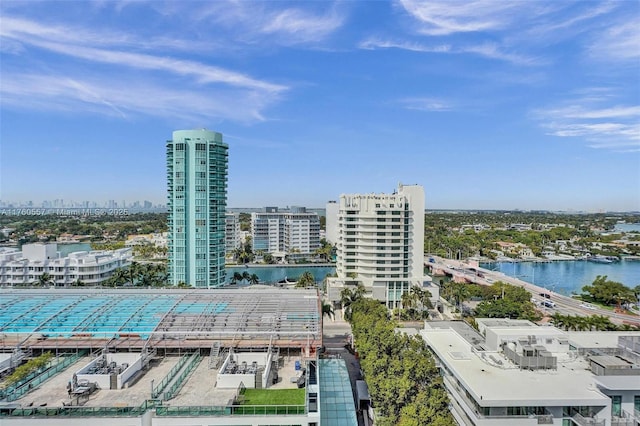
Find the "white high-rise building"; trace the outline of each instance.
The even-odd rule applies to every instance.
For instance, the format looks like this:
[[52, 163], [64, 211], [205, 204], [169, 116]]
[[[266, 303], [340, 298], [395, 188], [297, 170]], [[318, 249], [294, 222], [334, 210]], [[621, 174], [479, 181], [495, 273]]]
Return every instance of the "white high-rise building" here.
[[389, 308], [400, 307], [402, 294], [415, 285], [423, 287], [425, 281], [424, 268], [424, 222], [425, 200], [423, 187], [418, 185], [400, 185], [394, 194], [365, 194], [341, 195], [337, 210], [337, 219], [329, 215], [336, 210], [333, 202], [327, 205], [327, 235], [335, 235], [337, 250], [336, 278], [329, 280], [328, 291], [330, 300], [339, 302], [341, 290], [361, 283], [373, 298], [385, 302]]

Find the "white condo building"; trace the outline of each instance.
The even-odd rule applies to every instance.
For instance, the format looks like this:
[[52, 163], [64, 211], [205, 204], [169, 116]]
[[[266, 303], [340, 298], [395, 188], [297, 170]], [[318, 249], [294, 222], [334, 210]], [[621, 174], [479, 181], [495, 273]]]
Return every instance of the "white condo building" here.
[[425, 323], [425, 328], [420, 333], [433, 353], [450, 397], [450, 409], [459, 426], [532, 426], [542, 424], [561, 426], [637, 426], [640, 422], [640, 332], [566, 332], [553, 327], [536, 325], [530, 322], [504, 319], [477, 319], [480, 334], [462, 321]]
[[278, 211], [278, 207], [267, 207], [264, 212], [255, 212], [251, 214], [251, 227], [253, 252], [262, 251], [276, 256], [305, 257], [314, 253], [320, 246], [320, 222], [317, 213], [309, 212], [303, 207], [292, 207], [288, 212]]
[[231, 256], [234, 250], [241, 247], [242, 243], [242, 234], [240, 226], [239, 213], [227, 212], [225, 218], [225, 245], [226, 255]]
[[[394, 194], [365, 194], [341, 195], [339, 203], [327, 203], [327, 236], [335, 240], [337, 249], [336, 278], [328, 279], [328, 298], [334, 302], [340, 301], [340, 290], [362, 283], [373, 298], [384, 302], [388, 308], [400, 307], [402, 294], [408, 291], [413, 286], [423, 287], [430, 284], [429, 277], [424, 276], [424, 221], [425, 201], [424, 188], [419, 185], [400, 185]], [[434, 297], [438, 297], [437, 288], [428, 288]]]
[[132, 254], [132, 248], [126, 248], [110, 251], [103, 250], [74, 252], [65, 257], [59, 257], [56, 243], [36, 243], [23, 245], [22, 251], [12, 248], [0, 248], [0, 286], [8, 286], [34, 283], [45, 273], [50, 275], [55, 285], [60, 286], [71, 284], [79, 280], [86, 285], [96, 285], [111, 277], [117, 268], [127, 267], [131, 264]]

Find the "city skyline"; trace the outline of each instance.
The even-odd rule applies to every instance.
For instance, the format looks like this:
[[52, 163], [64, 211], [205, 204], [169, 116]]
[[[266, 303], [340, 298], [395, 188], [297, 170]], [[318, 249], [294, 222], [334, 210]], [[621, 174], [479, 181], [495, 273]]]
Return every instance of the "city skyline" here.
[[346, 193], [386, 193], [399, 183], [424, 185], [427, 209], [593, 211], [640, 211], [640, 52], [639, 5], [635, 2], [477, 2], [457, 4], [406, 0], [392, 2], [337, 2], [333, 3], [243, 2], [67, 2], [62, 9], [57, 2], [1, 2], [0, 110], [1, 118], [0, 200], [15, 202], [47, 200], [148, 200], [154, 204], [166, 204], [165, 144], [174, 129], [206, 128], [224, 134], [229, 147], [228, 207], [256, 208], [271, 205], [320, 207]]

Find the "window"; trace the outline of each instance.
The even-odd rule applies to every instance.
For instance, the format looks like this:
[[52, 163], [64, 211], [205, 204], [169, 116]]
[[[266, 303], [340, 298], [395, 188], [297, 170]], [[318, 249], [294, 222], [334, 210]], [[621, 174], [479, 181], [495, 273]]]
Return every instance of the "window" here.
[[621, 407], [622, 397], [619, 395], [614, 395], [616, 396], [612, 396], [612, 416], [621, 417], [622, 411]]

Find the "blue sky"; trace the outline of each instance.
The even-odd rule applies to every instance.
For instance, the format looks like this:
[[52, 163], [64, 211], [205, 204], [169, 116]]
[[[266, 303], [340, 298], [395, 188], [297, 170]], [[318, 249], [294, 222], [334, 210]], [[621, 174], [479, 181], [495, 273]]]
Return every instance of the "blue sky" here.
[[92, 1], [18, 2], [0, 1], [0, 201], [20, 201], [62, 198], [66, 200], [147, 200], [166, 202], [165, 143], [175, 129], [207, 128], [221, 132], [229, 146], [229, 207], [305, 205], [318, 208], [343, 193], [392, 192], [399, 182], [424, 184], [428, 208], [587, 210], [640, 210], [640, 1], [548, 1], [490, 1], [300, 2]]

